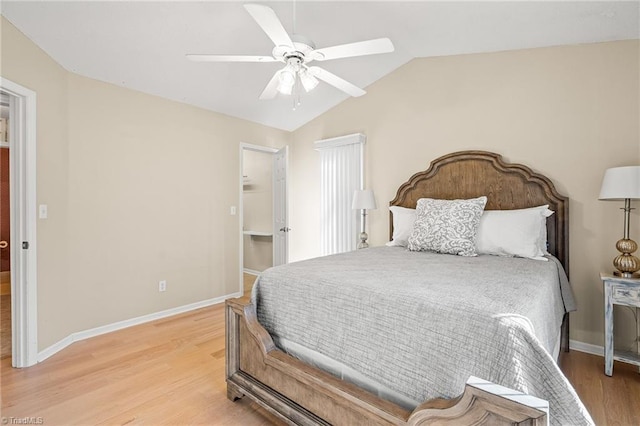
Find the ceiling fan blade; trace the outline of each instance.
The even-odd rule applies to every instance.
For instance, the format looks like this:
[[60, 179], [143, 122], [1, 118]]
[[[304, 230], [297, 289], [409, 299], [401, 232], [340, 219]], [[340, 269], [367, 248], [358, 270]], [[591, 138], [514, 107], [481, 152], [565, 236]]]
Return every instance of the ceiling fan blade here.
[[261, 56], [239, 55], [226, 55], [204, 54], [187, 54], [186, 57], [190, 60], [198, 62], [275, 62], [278, 60], [271, 56]]
[[340, 45], [315, 50], [312, 54], [313, 59], [320, 61], [350, 57], [385, 53], [394, 52], [394, 46], [390, 39], [386, 38], [380, 38], [371, 40]]
[[343, 79], [328, 71], [316, 66], [308, 67], [309, 72], [317, 78], [333, 86], [354, 97], [358, 97], [366, 94], [366, 91]]
[[278, 70], [273, 76], [263, 91], [259, 98], [260, 100], [264, 100], [273, 99], [277, 95], [278, 91], [279, 77], [282, 70]]
[[293, 48], [293, 43], [289, 35], [284, 28], [281, 22], [273, 10], [267, 6], [256, 4], [245, 4], [244, 7], [273, 42], [277, 46], [285, 46]]

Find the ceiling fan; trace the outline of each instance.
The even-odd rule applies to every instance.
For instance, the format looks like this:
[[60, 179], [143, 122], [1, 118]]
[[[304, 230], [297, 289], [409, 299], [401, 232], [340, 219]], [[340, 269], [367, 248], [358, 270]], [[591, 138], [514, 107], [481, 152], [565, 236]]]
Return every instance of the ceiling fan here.
[[296, 92], [300, 85], [308, 92], [314, 89], [321, 80], [356, 98], [365, 94], [364, 90], [328, 71], [317, 66], [308, 66], [313, 61], [321, 61], [359, 56], [393, 52], [394, 46], [388, 38], [382, 38], [316, 49], [314, 43], [309, 39], [303, 36], [295, 34], [289, 35], [273, 10], [267, 6], [256, 4], [245, 4], [244, 7], [275, 45], [271, 56], [192, 54], [186, 55], [189, 60], [205, 62], [285, 62], [285, 67], [277, 71], [268, 83], [260, 96], [260, 100], [273, 99], [278, 92], [288, 95]]

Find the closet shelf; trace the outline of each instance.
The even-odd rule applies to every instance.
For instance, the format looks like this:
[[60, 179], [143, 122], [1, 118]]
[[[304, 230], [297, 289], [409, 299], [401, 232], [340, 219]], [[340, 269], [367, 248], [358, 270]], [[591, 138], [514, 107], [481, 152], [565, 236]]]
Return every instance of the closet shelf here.
[[245, 230], [247, 231], [243, 231], [244, 236], [245, 235], [254, 236], [268, 237], [272, 237], [274, 235], [270, 232], [256, 231]]

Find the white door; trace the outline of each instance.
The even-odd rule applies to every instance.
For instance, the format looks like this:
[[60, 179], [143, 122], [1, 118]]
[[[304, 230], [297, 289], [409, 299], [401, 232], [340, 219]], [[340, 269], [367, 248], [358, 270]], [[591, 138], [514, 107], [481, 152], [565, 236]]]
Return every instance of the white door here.
[[274, 222], [273, 227], [273, 267], [288, 263], [288, 232], [291, 230], [288, 228], [287, 207], [287, 169], [288, 147], [285, 147], [273, 154], [273, 218]]

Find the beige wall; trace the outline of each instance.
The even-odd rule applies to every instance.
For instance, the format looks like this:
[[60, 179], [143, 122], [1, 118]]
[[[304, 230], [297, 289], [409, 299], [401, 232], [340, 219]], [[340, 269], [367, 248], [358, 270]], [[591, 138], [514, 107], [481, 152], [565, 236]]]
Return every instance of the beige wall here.
[[[247, 176], [247, 182], [243, 187], [243, 230], [248, 231], [255, 231], [271, 233], [273, 229], [273, 154], [244, 149], [243, 154], [243, 175]], [[273, 266], [273, 238], [266, 236], [257, 236], [245, 235], [243, 249], [243, 266], [247, 269], [260, 272]]]
[[[313, 148], [313, 141], [358, 132], [366, 133], [365, 158], [365, 183], [376, 192], [379, 208], [369, 212], [370, 243], [381, 245], [388, 239], [388, 212], [385, 207], [400, 185], [414, 173], [426, 169], [432, 159], [457, 150], [480, 149], [501, 153], [507, 161], [526, 164], [551, 178], [560, 192], [570, 197], [570, 274], [580, 309], [572, 315], [571, 339], [603, 346], [602, 287], [598, 272], [611, 270], [610, 260], [616, 255], [615, 241], [622, 236], [621, 203], [597, 201], [604, 170], [609, 167], [640, 164], [639, 41], [608, 43], [471, 55], [416, 59], [369, 87], [367, 96], [349, 99], [295, 132], [291, 155], [291, 261], [319, 255], [319, 159]], [[626, 309], [617, 314], [618, 324], [626, 323], [627, 327], [618, 333], [620, 346], [631, 346], [633, 317]], [[640, 217], [636, 209], [632, 218], [632, 237], [640, 241]]]
[[74, 316], [69, 314], [74, 305], [70, 297], [70, 285], [67, 274], [68, 252], [68, 162], [67, 72], [3, 18], [0, 18], [1, 33], [0, 72], [3, 77], [36, 92], [37, 138], [37, 204], [48, 204], [49, 218], [38, 222], [37, 234], [38, 288], [38, 322], [39, 348], [42, 349], [66, 336], [74, 330]]
[[[38, 204], [49, 204], [49, 219], [38, 221], [38, 344], [40, 351], [74, 332], [236, 292], [240, 288], [238, 217], [229, 215], [229, 207], [239, 203], [239, 142], [278, 147], [288, 143], [289, 133], [67, 73], [4, 19], [2, 23], [2, 76], [37, 92]], [[168, 290], [158, 293], [158, 280], [168, 280]]]

